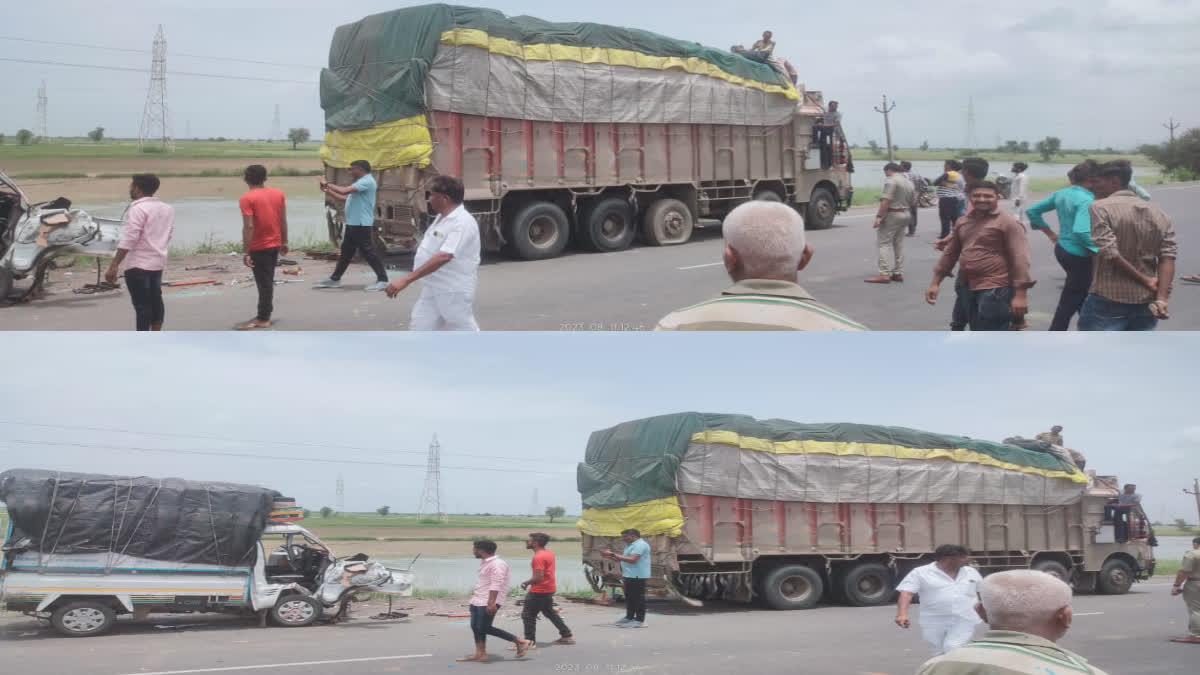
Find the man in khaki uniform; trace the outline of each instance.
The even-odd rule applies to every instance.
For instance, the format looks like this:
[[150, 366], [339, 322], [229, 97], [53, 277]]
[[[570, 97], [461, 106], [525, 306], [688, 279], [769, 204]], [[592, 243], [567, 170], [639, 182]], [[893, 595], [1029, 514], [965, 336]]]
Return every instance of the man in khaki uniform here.
[[1188, 611], [1189, 620], [1188, 624], [1189, 636], [1174, 638], [1173, 642], [1194, 643], [1200, 643], [1200, 536], [1192, 540], [1193, 550], [1185, 552], [1171, 592], [1172, 596], [1182, 594]]
[[1044, 572], [1029, 570], [1012, 570], [988, 575], [979, 585], [980, 600], [975, 609], [991, 629], [981, 638], [953, 651], [929, 660], [917, 671], [917, 675], [1026, 675], [1030, 673], [1105, 675], [1102, 671], [1088, 664], [1084, 658], [1055, 644], [1066, 634], [1072, 622], [1072, 591], [1066, 583]]
[[1041, 433], [1036, 435], [1036, 440], [1048, 442], [1054, 445], [1061, 446], [1065, 446], [1061, 434], [1063, 427], [1056, 425], [1048, 432]]
[[912, 210], [916, 205], [916, 195], [914, 186], [902, 172], [900, 165], [893, 163], [889, 163], [883, 168], [887, 177], [874, 226], [877, 231], [878, 259], [878, 275], [864, 280], [868, 283], [876, 283], [883, 284], [903, 281], [904, 256], [903, 252], [904, 234], [912, 219]]
[[806, 244], [803, 220], [793, 208], [781, 203], [756, 201], [743, 204], [730, 212], [723, 224], [725, 246], [723, 257], [725, 267], [734, 284], [718, 297], [668, 314], [658, 324], [655, 330], [666, 331], [764, 330], [837, 331], [865, 331], [865, 327], [818, 302], [796, 283], [798, 274], [811, 260], [813, 248]]

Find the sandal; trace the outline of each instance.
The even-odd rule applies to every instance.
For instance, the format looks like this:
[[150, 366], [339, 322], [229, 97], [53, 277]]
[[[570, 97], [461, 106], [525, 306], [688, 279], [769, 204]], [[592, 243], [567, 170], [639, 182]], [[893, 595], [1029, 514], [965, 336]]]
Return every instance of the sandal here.
[[1193, 283], [1200, 283], [1200, 274], [1189, 275], [1182, 276], [1179, 278], [1183, 281]]
[[563, 637], [555, 641], [551, 644], [560, 645], [573, 645], [577, 643], [573, 637]]
[[521, 658], [525, 656], [531, 647], [534, 643], [531, 641], [526, 641], [523, 645], [519, 643], [517, 644], [516, 655], [517, 658]]
[[270, 328], [273, 324], [268, 321], [265, 325], [256, 319], [251, 320], [234, 326], [234, 330], [243, 331], [249, 330], [264, 329]]
[[1182, 643], [1200, 643], [1200, 636], [1187, 636], [1185, 637], [1174, 638], [1169, 641], [1175, 642]]

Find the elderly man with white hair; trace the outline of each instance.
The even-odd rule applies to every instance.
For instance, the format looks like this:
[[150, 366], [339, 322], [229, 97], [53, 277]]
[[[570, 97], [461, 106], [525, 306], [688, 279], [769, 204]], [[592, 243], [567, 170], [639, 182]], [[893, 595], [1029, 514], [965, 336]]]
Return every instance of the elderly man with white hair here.
[[803, 219], [792, 207], [776, 202], [754, 201], [740, 205], [728, 214], [723, 224], [724, 249], [723, 258], [725, 267], [734, 284], [718, 297], [671, 313], [659, 321], [656, 331], [719, 331], [738, 330], [865, 331], [864, 326], [819, 303], [797, 284], [798, 272], [806, 267], [813, 255], [813, 248], [806, 243]]
[[1066, 634], [1072, 622], [1072, 589], [1057, 577], [1039, 571], [1027, 570], [1011, 570], [986, 576], [979, 586], [979, 602], [975, 609], [990, 629], [983, 637], [949, 653], [929, 660], [917, 671], [917, 675], [957, 675], [1080, 674], [1105, 675], [1102, 671], [1088, 664], [1084, 658], [1055, 644]]

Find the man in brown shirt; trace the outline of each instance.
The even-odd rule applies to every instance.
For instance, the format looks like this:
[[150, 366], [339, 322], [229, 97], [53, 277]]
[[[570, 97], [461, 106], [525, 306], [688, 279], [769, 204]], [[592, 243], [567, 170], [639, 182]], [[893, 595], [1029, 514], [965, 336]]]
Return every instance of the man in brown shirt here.
[[1172, 222], [1160, 208], [1141, 199], [1130, 187], [1132, 168], [1127, 160], [1104, 163], [1093, 181], [1095, 200], [1090, 206], [1091, 236], [1097, 250], [1093, 258], [1093, 278], [1089, 293], [1080, 312], [1078, 327], [1080, 331], [1139, 331], [1154, 330], [1159, 319], [1168, 319], [1168, 300], [1175, 271], [1177, 248]]
[[926, 293], [927, 303], [936, 304], [940, 283], [949, 276], [956, 263], [960, 263], [961, 275], [968, 288], [968, 321], [972, 331], [995, 331], [1010, 330], [1014, 324], [1021, 325], [1028, 310], [1027, 289], [1031, 286], [1029, 245], [1024, 229], [1016, 219], [998, 209], [998, 190], [992, 182], [984, 182], [970, 187], [971, 212], [957, 221], [941, 258], [935, 267], [932, 281]]
[[886, 284], [893, 281], [903, 282], [904, 249], [904, 232], [912, 221], [912, 210], [916, 201], [915, 188], [896, 163], [888, 163], [884, 169], [887, 178], [874, 224], [877, 234], [878, 260], [878, 275], [863, 280], [868, 283]]

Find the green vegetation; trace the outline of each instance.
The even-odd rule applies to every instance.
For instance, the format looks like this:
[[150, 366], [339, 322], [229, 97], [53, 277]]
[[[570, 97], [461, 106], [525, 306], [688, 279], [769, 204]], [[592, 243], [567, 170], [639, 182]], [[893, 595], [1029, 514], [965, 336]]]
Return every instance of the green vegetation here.
[[[197, 171], [174, 172], [170, 171], [154, 173], [161, 178], [234, 177], [241, 178], [245, 169], [204, 169]], [[309, 169], [300, 169], [281, 167], [276, 167], [268, 170], [268, 177], [290, 177], [319, 176], [323, 174], [323, 170], [319, 168]], [[106, 179], [117, 178], [130, 178], [135, 172], [129, 172], [113, 172], [97, 174], [96, 178]], [[49, 176], [40, 176], [26, 175], [13, 177], [89, 177], [85, 174], [77, 174], [75, 175]]]
[[[902, 148], [896, 152], [896, 161], [904, 160], [915, 161], [941, 161], [952, 158], [981, 157], [997, 164], [1020, 161], [1031, 163], [1042, 162], [1041, 157], [1037, 151], [1023, 152], [1015, 152], [1005, 149], [925, 149]], [[1113, 150], [1083, 150], [1068, 149], [1056, 151], [1053, 159], [1053, 163], [1076, 164], [1088, 158], [1104, 161], [1123, 159], [1129, 160], [1135, 167], [1141, 166], [1146, 167], [1155, 166], [1155, 162], [1145, 155], [1136, 153], [1120, 153]], [[883, 148], [879, 147], [881, 156]]]
[[[450, 514], [445, 521], [423, 518], [415, 514], [400, 514], [390, 513], [385, 518], [373, 513], [338, 513], [314, 523], [321, 528], [354, 527], [360, 528], [365, 527], [476, 528], [490, 529], [495, 528], [534, 528], [575, 529], [575, 522], [570, 518], [550, 524], [545, 516], [532, 516], [477, 514]], [[430, 540], [425, 537], [419, 537], [423, 540]]]
[[552, 524], [555, 518], [562, 518], [565, 514], [565, 509], [560, 506], [547, 507], [545, 514], [549, 519]]
[[1200, 535], [1200, 528], [1194, 528], [1190, 526], [1186, 526], [1181, 527], [1177, 525], [1157, 525], [1154, 526], [1154, 533], [1158, 536], [1184, 536], [1191, 537]]
[[41, 172], [29, 172], [9, 175], [13, 180], [32, 179], [71, 179], [88, 178], [88, 174], [79, 172], [39, 171]]
[[102, 126], [98, 126], [87, 134], [88, 138], [94, 142], [98, 143], [102, 141], [104, 137], [104, 129]]
[[1200, 128], [1192, 128], [1170, 142], [1159, 145], [1145, 145], [1140, 150], [1162, 168], [1164, 173], [1173, 177], [1177, 180], [1186, 181], [1197, 180], [1200, 176]]
[[293, 150], [297, 150], [299, 144], [308, 142], [310, 138], [310, 131], [306, 128], [290, 128], [288, 134], [288, 139], [293, 145]]
[[[377, 541], [390, 542], [407, 542], [411, 541], [430, 542], [471, 542], [483, 539], [489, 539], [496, 542], [526, 542], [526, 536], [510, 535], [499, 535], [482, 533], [463, 536], [451, 536], [387, 537], [378, 538], [360, 535], [336, 535], [322, 536], [315, 532], [323, 527], [323, 523], [313, 523], [308, 527], [325, 541], [354, 542], [373, 542]], [[582, 537], [557, 536], [552, 539], [556, 542], [582, 542]]]
[[[93, 141], [87, 138], [61, 138], [43, 139], [41, 143], [34, 144], [34, 134], [27, 129], [17, 133], [18, 145], [0, 145], [0, 162], [7, 159], [66, 158], [126, 158], [143, 156], [147, 153], [139, 149], [137, 139], [117, 139], [105, 138], [99, 141]], [[212, 139], [208, 140], [176, 140], [174, 151], [165, 155], [174, 159], [231, 158], [283, 158], [310, 157], [316, 161], [321, 142], [301, 142], [294, 151], [289, 143], [260, 141]], [[154, 154], [163, 153], [162, 147], [150, 146], [145, 149]]]
[[1162, 576], [1166, 575], [1173, 576], [1179, 571], [1181, 561], [1177, 559], [1171, 560], [1156, 560], [1155, 569], [1155, 576]]

